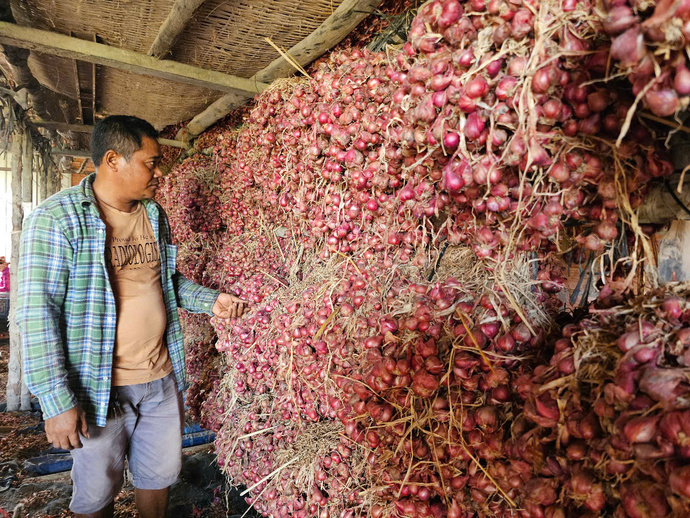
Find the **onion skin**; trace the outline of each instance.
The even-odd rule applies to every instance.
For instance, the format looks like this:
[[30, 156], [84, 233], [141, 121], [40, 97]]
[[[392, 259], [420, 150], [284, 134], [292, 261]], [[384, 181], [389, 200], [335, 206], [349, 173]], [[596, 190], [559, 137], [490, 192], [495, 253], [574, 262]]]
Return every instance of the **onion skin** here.
[[616, 35], [630, 28], [637, 22], [638, 18], [628, 6], [623, 5], [613, 7], [608, 13], [608, 16], [603, 25], [605, 31], [610, 35]]
[[624, 509], [630, 518], [650, 518], [658, 516], [667, 516], [670, 510], [663, 495], [659, 489], [650, 484], [634, 484], [626, 483], [621, 486], [621, 498]]
[[686, 466], [674, 469], [669, 476], [669, 484], [673, 492], [686, 498], [690, 498], [690, 466]]
[[680, 64], [675, 68], [674, 83], [674, 88], [678, 94], [685, 96], [686, 95], [690, 95], [690, 71], [684, 64]]
[[676, 91], [669, 89], [662, 90], [654, 90], [647, 93], [644, 98], [646, 106], [656, 115], [663, 117], [672, 116], [678, 109], [680, 104]]
[[622, 66], [630, 66], [639, 63], [645, 53], [644, 42], [644, 37], [639, 26], [633, 26], [614, 39], [611, 46], [611, 56], [615, 59], [621, 62]]
[[657, 436], [658, 432], [657, 427], [661, 416], [654, 416], [652, 417], [640, 417], [631, 419], [624, 427], [624, 434], [628, 442], [632, 444], [637, 443], [649, 442]]

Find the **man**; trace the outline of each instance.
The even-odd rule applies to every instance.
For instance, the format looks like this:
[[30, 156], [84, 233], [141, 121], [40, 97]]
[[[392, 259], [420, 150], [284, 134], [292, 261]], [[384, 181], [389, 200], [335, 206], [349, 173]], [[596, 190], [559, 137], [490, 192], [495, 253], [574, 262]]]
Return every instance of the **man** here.
[[171, 244], [167, 219], [161, 207], [152, 200], [162, 175], [159, 166], [161, 155], [154, 127], [137, 117], [109, 116], [95, 125], [91, 144], [96, 173], [45, 201], [28, 216], [22, 233], [19, 263], [19, 293], [17, 321], [22, 333], [22, 353], [26, 383], [41, 404], [47, 438], [54, 446], [72, 450], [73, 497], [69, 507], [79, 517], [112, 517], [113, 499], [122, 486], [125, 456], [132, 473], [136, 502], [141, 518], [165, 517], [169, 486], [177, 479], [181, 465], [181, 436], [183, 415], [180, 392], [185, 384], [184, 349], [176, 307], [232, 319], [244, 312], [243, 302], [234, 296], [196, 285], [175, 271], [176, 247]]

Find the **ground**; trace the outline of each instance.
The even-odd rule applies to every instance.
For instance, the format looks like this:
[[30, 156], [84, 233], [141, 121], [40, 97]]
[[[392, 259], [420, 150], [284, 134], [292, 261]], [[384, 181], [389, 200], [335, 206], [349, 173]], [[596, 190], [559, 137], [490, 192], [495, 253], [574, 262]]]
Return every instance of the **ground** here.
[[[10, 517], [17, 518], [66, 518], [74, 516], [68, 509], [71, 492], [71, 484], [68, 473], [50, 475], [43, 477], [31, 477], [24, 469], [24, 460], [46, 453], [50, 446], [45, 437], [40, 412], [10, 412], [0, 411], [0, 518]], [[172, 518], [217, 518], [243, 514], [248, 506], [239, 495], [239, 490], [227, 487], [224, 478], [215, 465], [211, 445], [192, 448], [184, 453], [180, 479], [172, 486], [168, 516]], [[115, 514], [116, 518], [137, 518], [134, 504], [134, 492], [131, 484], [127, 484], [116, 498]], [[9, 350], [7, 339], [0, 336], [0, 404], [4, 408]], [[246, 516], [252, 518], [257, 516], [250, 511]]]
[[5, 328], [2, 322], [0, 322], [0, 402], [6, 402], [6, 390], [8, 366], [9, 354], [9, 342]]
[[[185, 455], [183, 459], [183, 468], [179, 480], [171, 488], [168, 516], [172, 518], [218, 518], [243, 514], [247, 507], [237, 490], [227, 492], [220, 474], [213, 464], [214, 455], [210, 452], [198, 452]], [[66, 518], [74, 516], [68, 509], [71, 492], [71, 484], [68, 474], [29, 478], [20, 474], [6, 477], [0, 473], [0, 517], [6, 516], [40, 518]], [[134, 504], [134, 490], [128, 483], [115, 499], [115, 518], [134, 518], [138, 516]], [[11, 462], [0, 463], [1, 469], [10, 472], [20, 464]]]

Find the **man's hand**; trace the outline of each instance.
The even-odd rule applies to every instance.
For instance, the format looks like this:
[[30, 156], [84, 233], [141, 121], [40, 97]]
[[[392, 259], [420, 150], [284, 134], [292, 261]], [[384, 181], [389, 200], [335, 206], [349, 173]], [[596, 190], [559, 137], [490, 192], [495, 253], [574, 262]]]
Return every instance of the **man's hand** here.
[[227, 319], [239, 317], [246, 311], [246, 302], [239, 298], [233, 295], [225, 293], [220, 293], [217, 298], [212, 309], [213, 314], [218, 318]]
[[70, 450], [83, 447], [79, 435], [89, 438], [88, 427], [83, 410], [77, 406], [45, 421], [45, 430], [48, 441], [55, 447]]

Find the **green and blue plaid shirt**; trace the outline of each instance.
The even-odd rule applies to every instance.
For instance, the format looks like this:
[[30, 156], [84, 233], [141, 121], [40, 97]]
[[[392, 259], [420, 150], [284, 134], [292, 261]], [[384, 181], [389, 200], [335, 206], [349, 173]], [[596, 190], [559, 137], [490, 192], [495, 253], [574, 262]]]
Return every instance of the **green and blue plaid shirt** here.
[[[26, 383], [31, 392], [38, 397], [45, 418], [51, 418], [78, 405], [85, 411], [88, 422], [104, 427], [110, 399], [112, 365], [116, 326], [116, 307], [105, 261], [105, 226], [99, 215], [92, 187], [95, 173], [76, 186], [56, 194], [37, 207], [26, 219], [22, 233], [19, 258], [17, 323], [22, 334], [22, 358]], [[175, 270], [177, 247], [171, 244], [169, 226], [163, 209], [154, 201], [144, 200], [144, 205], [160, 249], [162, 291], [167, 317], [165, 339], [179, 388], [183, 391], [186, 377], [183, 339], [177, 311], [178, 306], [193, 312], [211, 314], [218, 292], [189, 281]]]

